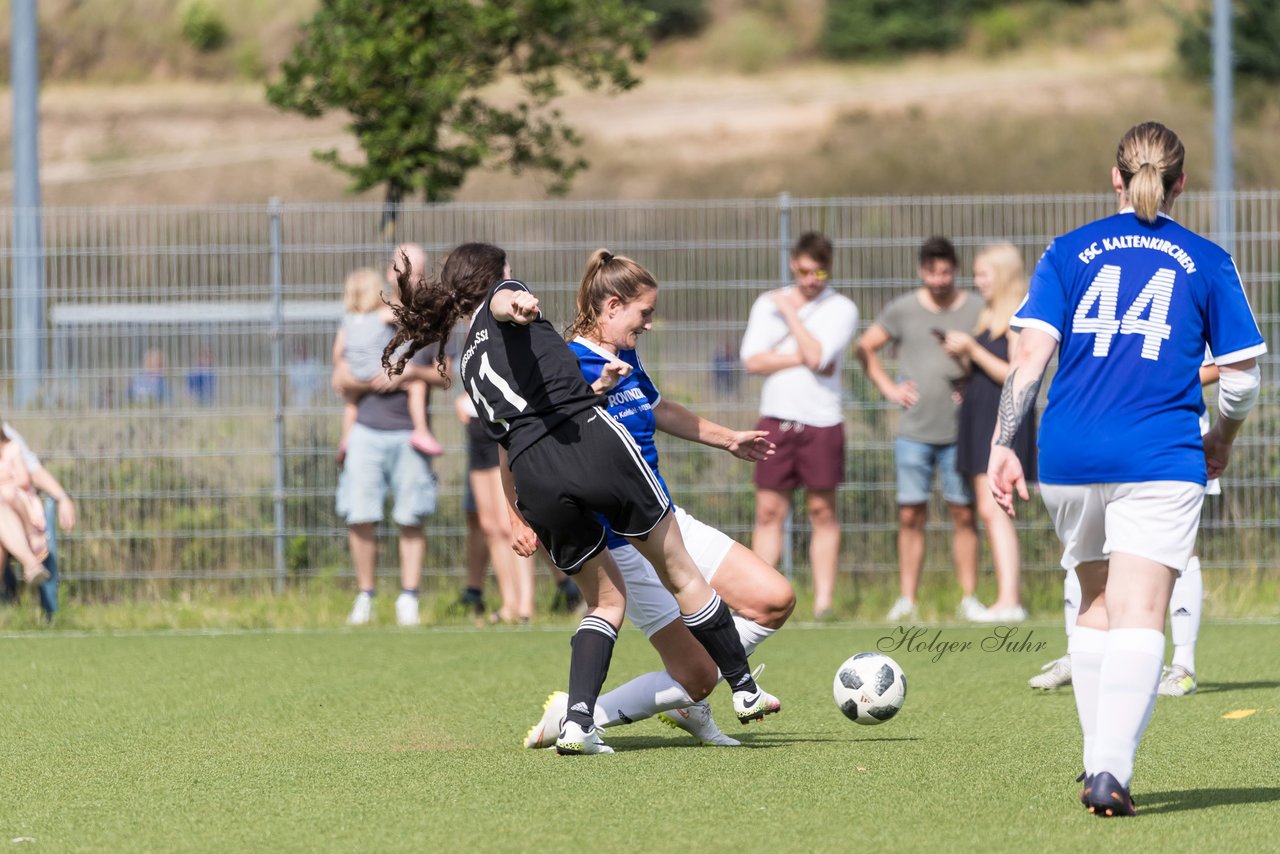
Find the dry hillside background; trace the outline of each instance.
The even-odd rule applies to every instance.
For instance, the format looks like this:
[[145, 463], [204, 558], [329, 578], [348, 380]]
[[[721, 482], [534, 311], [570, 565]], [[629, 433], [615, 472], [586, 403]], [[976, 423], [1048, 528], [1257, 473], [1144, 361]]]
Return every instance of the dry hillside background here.
[[[1025, 27], [1017, 45], [995, 48], [977, 31], [961, 51], [891, 62], [836, 64], [815, 58], [825, 0], [715, 0], [713, 22], [699, 38], [660, 45], [641, 71], [643, 85], [619, 97], [571, 92], [561, 107], [588, 140], [583, 151], [592, 164], [568, 195], [580, 199], [743, 197], [780, 193], [821, 196], [898, 194], [1104, 191], [1114, 142], [1132, 122], [1155, 117], [1175, 127], [1188, 143], [1192, 188], [1206, 190], [1212, 168], [1212, 107], [1206, 86], [1179, 76], [1173, 50], [1176, 26], [1167, 0], [1101, 0]], [[49, 0], [40, 4], [46, 69], [41, 128], [44, 198], [49, 205], [257, 202], [275, 195], [289, 201], [348, 199], [342, 176], [311, 159], [310, 150], [335, 145], [351, 151], [341, 115], [310, 122], [267, 106], [262, 79], [272, 74], [316, 0], [207, 0], [224, 13], [231, 35], [225, 48], [200, 55], [178, 37], [178, 0]], [[1280, 188], [1280, 110], [1263, 99], [1244, 100], [1237, 131], [1238, 184], [1246, 188]], [[479, 172], [464, 186], [462, 200], [538, 199], [546, 194], [540, 179]], [[7, 88], [0, 109], [0, 194], [8, 198], [11, 108]], [[0, 3], [0, 43], [8, 45], [8, 2]]]

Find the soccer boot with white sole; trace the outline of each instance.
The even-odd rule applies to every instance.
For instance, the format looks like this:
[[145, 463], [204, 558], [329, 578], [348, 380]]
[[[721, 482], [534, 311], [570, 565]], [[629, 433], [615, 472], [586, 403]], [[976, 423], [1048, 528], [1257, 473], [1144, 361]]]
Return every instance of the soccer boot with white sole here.
[[1072, 670], [1070, 656], [1068, 655], [1050, 662], [1042, 667], [1042, 672], [1027, 681], [1031, 688], [1042, 690], [1052, 690], [1071, 683]]
[[780, 711], [781, 707], [780, 700], [762, 689], [758, 688], [756, 692], [743, 691], [733, 692], [733, 707], [740, 723], [744, 725]]
[[554, 691], [545, 700], [542, 718], [528, 731], [524, 743], [525, 747], [531, 749], [549, 748], [554, 746], [564, 726], [568, 703], [568, 693], [561, 691]]
[[1129, 817], [1137, 815], [1135, 805], [1128, 789], [1120, 785], [1117, 779], [1108, 772], [1099, 772], [1092, 777], [1088, 795], [1086, 799], [1089, 811], [1099, 817]]
[[724, 746], [740, 746], [741, 742], [726, 735], [719, 729], [714, 720], [709, 705], [705, 702], [698, 702], [686, 707], [660, 712], [658, 717], [666, 725], [683, 730], [705, 745]]
[[1197, 683], [1195, 674], [1181, 665], [1173, 665], [1163, 669], [1162, 677], [1158, 685], [1157, 694], [1164, 696], [1183, 696], [1197, 693]]
[[579, 755], [612, 754], [613, 750], [605, 744], [599, 733], [599, 728], [594, 726], [585, 731], [580, 725], [573, 721], [566, 721], [564, 727], [555, 743], [555, 750], [560, 755]]

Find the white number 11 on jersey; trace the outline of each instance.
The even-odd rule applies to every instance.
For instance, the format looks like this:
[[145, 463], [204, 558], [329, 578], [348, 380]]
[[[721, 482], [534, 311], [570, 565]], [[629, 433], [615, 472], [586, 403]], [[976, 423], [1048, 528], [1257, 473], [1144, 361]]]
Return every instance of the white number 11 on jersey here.
[[[1120, 320], [1116, 319], [1121, 268], [1115, 265], [1105, 265], [1099, 271], [1081, 298], [1073, 318], [1072, 333], [1096, 334], [1092, 353], [1096, 357], [1107, 357], [1113, 337], [1117, 334], [1138, 334], [1144, 337], [1141, 354], [1143, 359], [1158, 360], [1162, 343], [1170, 337], [1171, 328], [1166, 322], [1175, 281], [1175, 273], [1173, 269], [1161, 268], [1151, 277]], [[1095, 316], [1088, 316], [1096, 304], [1098, 309]]]

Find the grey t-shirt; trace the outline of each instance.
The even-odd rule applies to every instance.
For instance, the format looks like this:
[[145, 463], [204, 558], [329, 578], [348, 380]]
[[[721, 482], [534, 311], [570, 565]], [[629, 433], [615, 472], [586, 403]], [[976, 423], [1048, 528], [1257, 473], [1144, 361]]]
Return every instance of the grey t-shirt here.
[[958, 405], [952, 395], [965, 378], [965, 371], [958, 361], [948, 356], [932, 330], [973, 332], [982, 308], [982, 301], [974, 292], [962, 291], [948, 310], [940, 312], [927, 308], [921, 299], [920, 291], [916, 290], [895, 300], [886, 307], [876, 321], [888, 334], [896, 349], [897, 361], [896, 382], [913, 380], [919, 393], [919, 402], [901, 413], [898, 429], [899, 436], [921, 442], [938, 445], [952, 444], [958, 439]]
[[[357, 403], [357, 423], [374, 430], [385, 431], [409, 431], [414, 428], [409, 410], [408, 391], [398, 390], [382, 394], [370, 392], [363, 395]], [[411, 364], [433, 366], [437, 347], [433, 345], [418, 352], [411, 360]], [[427, 402], [429, 408], [431, 387], [428, 387]], [[452, 356], [450, 348], [446, 348], [446, 355]]]

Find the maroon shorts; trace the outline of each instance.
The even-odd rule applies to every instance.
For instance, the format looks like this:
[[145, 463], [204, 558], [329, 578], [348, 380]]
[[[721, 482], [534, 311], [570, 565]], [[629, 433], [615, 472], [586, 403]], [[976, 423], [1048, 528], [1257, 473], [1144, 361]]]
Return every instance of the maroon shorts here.
[[817, 427], [769, 417], [761, 417], [755, 429], [768, 431], [768, 439], [776, 444], [774, 456], [756, 464], [754, 482], [760, 488], [781, 491], [790, 491], [802, 487], [812, 491], [833, 491], [843, 480], [845, 449], [845, 440], [843, 424], [826, 427]]

